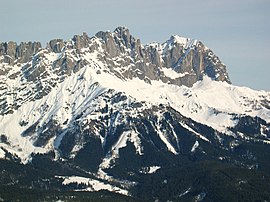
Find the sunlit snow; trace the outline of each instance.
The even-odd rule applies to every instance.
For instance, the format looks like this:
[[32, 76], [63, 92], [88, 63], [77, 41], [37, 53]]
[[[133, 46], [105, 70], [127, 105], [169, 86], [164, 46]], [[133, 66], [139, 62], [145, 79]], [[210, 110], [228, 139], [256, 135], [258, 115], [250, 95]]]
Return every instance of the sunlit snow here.
[[82, 177], [76, 176], [68, 176], [70, 177], [62, 176], [58, 176], [56, 177], [64, 179], [63, 184], [63, 185], [67, 185], [73, 183], [83, 184], [87, 186], [87, 188], [79, 190], [76, 191], [88, 191], [90, 192], [104, 190], [110, 191], [121, 194], [125, 195], [129, 195], [128, 191], [113, 185], [97, 180], [89, 178]]
[[[27, 128], [32, 125], [42, 126], [51, 118], [57, 120], [62, 128], [67, 127], [69, 123], [73, 122], [75, 117], [85, 110], [89, 111], [89, 118], [98, 118], [98, 114], [90, 114], [93, 109], [89, 107], [96, 99], [100, 95], [110, 89], [114, 89], [117, 92], [123, 92], [128, 96], [138, 101], [144, 101], [146, 106], [163, 104], [172, 107], [183, 115], [226, 134], [231, 134], [227, 127], [233, 127], [237, 122], [234, 118], [234, 114], [246, 114], [254, 117], [257, 116], [270, 123], [270, 110], [265, 107], [260, 103], [262, 99], [270, 100], [270, 95], [268, 92], [252, 90], [248, 88], [234, 86], [227, 83], [214, 81], [205, 76], [202, 81], [198, 81], [191, 88], [164, 83], [159, 80], [152, 80], [150, 84], [138, 78], [131, 79], [118, 77], [109, 71], [107, 66], [97, 58], [103, 52], [99, 38], [94, 37], [90, 40], [98, 46], [97, 50], [91, 52], [86, 48], [82, 50], [82, 58], [90, 63], [83, 67], [78, 72], [73, 73], [55, 86], [48, 95], [34, 101], [30, 101], [26, 98], [20, 107], [12, 113], [0, 116], [0, 134], [4, 134], [8, 138], [9, 145], [0, 142], [0, 146], [12, 153], [18, 155], [22, 162], [27, 163], [31, 158], [31, 153], [45, 153], [51, 150], [57, 150], [65, 133], [52, 138], [45, 147], [38, 147], [33, 145], [33, 139], [36, 134], [24, 137], [22, 135]], [[105, 167], [110, 165], [110, 160], [117, 158], [120, 148], [125, 147], [128, 141], [134, 144], [136, 151], [139, 155], [143, 155], [143, 149], [140, 143], [140, 139], [136, 131], [130, 131], [122, 134], [119, 140], [113, 147], [113, 155], [109, 156], [104, 160], [103, 165]], [[188, 39], [175, 36], [163, 44], [152, 44], [152, 46], [158, 46], [161, 52], [175, 42], [181, 44], [187, 48], [198, 42]], [[48, 73], [50, 79], [58, 77], [49, 66], [63, 54], [49, 53], [45, 51], [40, 53], [44, 54], [45, 62], [48, 66]], [[23, 84], [19, 77], [12, 79], [5, 77], [3, 81], [5, 86], [12, 92], [18, 86]], [[187, 73], [177, 73], [173, 69], [161, 68], [165, 75], [173, 79], [179, 77], [185, 76]], [[174, 148], [162, 131], [158, 130], [158, 134], [167, 147], [172, 153], [177, 154], [177, 148]], [[193, 130], [187, 125], [180, 123], [185, 128], [189, 130], [199, 138], [209, 142], [207, 138]], [[8, 76], [21, 71], [21, 66], [8, 67], [11, 69]], [[27, 89], [31, 89], [31, 83], [16, 96], [23, 96]], [[15, 101], [12, 93], [7, 98], [7, 104]], [[73, 55], [72, 56], [74, 60], [78, 59], [72, 53], [73, 50], [66, 50], [65, 54]], [[72, 149], [74, 153], [80, 149], [79, 146]], [[98, 104], [103, 107], [106, 103], [102, 102]], [[99, 136], [102, 142], [104, 141], [103, 137]], [[117, 67], [115, 71], [121, 71]], [[25, 125], [20, 123], [28, 123]]]

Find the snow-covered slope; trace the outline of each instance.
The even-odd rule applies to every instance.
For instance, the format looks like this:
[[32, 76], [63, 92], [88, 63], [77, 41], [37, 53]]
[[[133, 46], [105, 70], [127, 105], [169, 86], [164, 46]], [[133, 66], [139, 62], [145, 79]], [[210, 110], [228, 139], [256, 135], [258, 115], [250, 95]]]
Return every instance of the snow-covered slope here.
[[[122, 92], [131, 99], [141, 102], [145, 102], [148, 107], [154, 105], [164, 104], [170, 106], [185, 116], [211, 127], [221, 132], [230, 134], [230, 131], [226, 128], [235, 126], [237, 122], [235, 118], [236, 114], [243, 115], [258, 116], [270, 123], [270, 110], [265, 106], [269, 103], [270, 97], [270, 93], [262, 91], [256, 91], [243, 87], [234, 86], [225, 82], [214, 81], [206, 75], [203, 80], [196, 83], [191, 87], [181, 86], [165, 83], [160, 80], [149, 83], [137, 78], [120, 78], [108, 71], [106, 66], [98, 60], [95, 52], [92, 54], [87, 54], [83, 56], [90, 63], [77, 72], [73, 73], [58, 84], [45, 96], [37, 100], [24, 102], [17, 110], [10, 114], [5, 114], [0, 117], [1, 126], [0, 133], [7, 136], [9, 144], [0, 143], [2, 147], [13, 153], [15, 153], [21, 158], [27, 160], [32, 152], [46, 152], [58, 146], [61, 140], [61, 135], [57, 137], [53, 137], [45, 148], [33, 146], [33, 142], [37, 137], [36, 130], [33, 130], [31, 136], [25, 136], [24, 132], [32, 126], [40, 128], [50, 120], [53, 119], [58, 122], [59, 126], [63, 129], [73, 122], [75, 117], [87, 109], [89, 116], [95, 110], [93, 103], [98, 107], [108, 104], [96, 99], [100, 94], [108, 92], [110, 88], [118, 92]], [[57, 57], [52, 57], [51, 62], [57, 61]], [[12, 87], [14, 85], [19, 87], [19, 80], [17, 84], [8, 84]], [[44, 128], [42, 133], [46, 132], [47, 128]]]
[[[10, 153], [24, 163], [30, 162], [35, 154], [44, 154], [54, 152], [54, 160], [61, 159], [73, 159], [81, 162], [81, 154], [89, 143], [93, 152], [99, 151], [94, 158], [97, 176], [103, 180], [111, 178], [103, 171], [114, 167], [121, 156], [121, 150], [133, 145], [136, 155], [141, 156], [147, 155], [150, 147], [159, 151], [165, 151], [177, 156], [186, 152], [194, 153], [199, 152], [206, 153], [202, 148], [201, 143], [217, 145], [221, 148], [233, 148], [232, 137], [236, 141], [253, 141], [263, 143], [270, 143], [270, 93], [232, 85], [229, 80], [225, 65], [212, 52], [199, 41], [176, 36], [172, 36], [168, 41], [162, 44], [154, 43], [143, 46], [140, 42], [132, 37], [126, 28], [117, 28], [114, 33], [106, 32], [100, 32], [90, 39], [87, 35], [75, 36], [71, 41], [52, 41], [48, 47], [37, 51], [28, 62], [21, 63], [18, 58], [9, 63], [2, 61], [0, 68], [0, 101], [1, 105], [0, 126], [0, 158], [7, 158], [6, 154]], [[97, 181], [77, 176], [65, 178], [64, 184], [70, 183], [77, 179], [85, 182], [94, 187], [99, 186], [128, 195], [128, 191]], [[256, 124], [256, 136], [245, 133], [242, 127], [242, 120], [245, 116], [249, 118], [249, 124]], [[138, 172], [148, 174], [154, 173], [161, 168], [153, 162], [146, 165], [142, 165]], [[191, 136], [189, 142], [185, 142], [185, 133]], [[151, 168], [146, 173], [144, 168]], [[247, 128], [252, 126], [245, 123]]]

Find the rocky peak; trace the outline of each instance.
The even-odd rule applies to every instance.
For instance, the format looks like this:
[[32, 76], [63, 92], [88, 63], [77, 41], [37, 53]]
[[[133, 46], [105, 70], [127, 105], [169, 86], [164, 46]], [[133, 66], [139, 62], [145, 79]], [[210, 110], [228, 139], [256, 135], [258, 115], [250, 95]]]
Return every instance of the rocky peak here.
[[125, 27], [118, 27], [112, 32], [107, 31], [105, 32], [101, 31], [96, 34], [95, 36], [100, 39], [101, 39], [104, 44], [104, 48], [106, 53], [108, 53], [107, 56], [113, 58], [118, 56], [121, 54], [126, 54], [128, 53], [132, 58], [137, 53], [138, 53], [141, 46], [141, 43], [139, 39], [136, 39], [131, 35], [129, 30]]
[[24, 63], [30, 61], [32, 56], [38, 52], [41, 48], [41, 43], [39, 42], [23, 42], [18, 45], [17, 44], [16, 42], [10, 41], [11, 42], [0, 43], [0, 56], [3, 56], [2, 60], [0, 62], [5, 63], [12, 64], [10, 65], [14, 64], [14, 63], [16, 59], [18, 63]]
[[64, 43], [63, 39], [54, 39], [52, 40], [48, 43], [46, 48], [50, 51], [57, 53], [60, 53], [63, 47], [64, 47]]
[[1, 62], [8, 63], [9, 63], [9, 64], [13, 62], [15, 58], [17, 45], [16, 42], [11, 41], [9, 42], [1, 43], [0, 46], [0, 56], [3, 56], [3, 58]]
[[[165, 43], [161, 44], [158, 43], [142, 46], [139, 40], [134, 38], [126, 27], [118, 27], [112, 32], [100, 32], [95, 35], [101, 39], [104, 44], [104, 48], [106, 53], [106, 57], [108, 61], [119, 58], [123, 61], [128, 61], [126, 62], [122, 62], [121, 66], [128, 63], [131, 63], [131, 68], [123, 70], [124, 74], [124, 77], [131, 78], [136, 77], [145, 80], [163, 80], [165, 83], [170, 82], [170, 84], [191, 86], [196, 82], [202, 79], [204, 75], [210, 76], [213, 80], [230, 82], [226, 69], [226, 67], [214, 53], [201, 42], [193, 39], [181, 37], [177, 35], [171, 36]], [[163, 72], [163, 68], [171, 69], [177, 73], [179, 73], [179, 77], [171, 78]], [[118, 61], [113, 61], [112, 66], [115, 62], [119, 63]]]
[[135, 44], [137, 40], [131, 35], [129, 29], [125, 27], [117, 27], [114, 31], [114, 32], [117, 36], [119, 38], [123, 40], [123, 43], [126, 47], [131, 49], [135, 47]]
[[87, 33], [83, 32], [83, 34], [81, 35], [75, 35], [72, 39], [72, 40], [74, 43], [74, 48], [78, 49], [87, 48], [85, 47], [89, 46], [90, 40], [89, 35], [88, 37]]
[[189, 84], [194, 85], [192, 83], [202, 79], [203, 75], [207, 75], [214, 80], [221, 81], [225, 81], [231, 83], [227, 72], [225, 64], [222, 63], [218, 57], [214, 54], [212, 50], [208, 48], [200, 41], [188, 38], [177, 36], [179, 35], [174, 35], [162, 45], [162, 49], [161, 53], [163, 60], [164, 66], [172, 68], [179, 73], [187, 73], [195, 76], [193, 80], [194, 81]]

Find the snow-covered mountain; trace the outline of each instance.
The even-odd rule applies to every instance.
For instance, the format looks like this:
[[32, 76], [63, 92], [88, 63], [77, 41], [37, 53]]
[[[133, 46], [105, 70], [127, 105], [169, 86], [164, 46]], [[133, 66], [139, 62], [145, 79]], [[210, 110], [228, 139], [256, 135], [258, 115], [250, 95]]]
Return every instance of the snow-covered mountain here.
[[[165, 43], [154, 43], [143, 45], [131, 35], [127, 28], [119, 27], [114, 32], [100, 32], [89, 38], [85, 32], [82, 36], [76, 35], [69, 41], [58, 39], [50, 41], [44, 49], [39, 42], [17, 44], [13, 42], [0, 43], [0, 158], [28, 165], [33, 164], [42, 156], [54, 163], [69, 167], [74, 172], [54, 172], [52, 178], [61, 182], [64, 187], [74, 183], [80, 183], [84, 185], [80, 190], [91, 191], [106, 190], [117, 193], [139, 197], [149, 197], [149, 193], [141, 196], [139, 191], [145, 176], [157, 175], [171, 167], [180, 166], [182, 162], [209, 159], [248, 169], [268, 168], [269, 163], [262, 163], [262, 152], [257, 147], [270, 149], [270, 93], [232, 85], [225, 66], [215, 54], [200, 41], [172, 35]], [[188, 196], [196, 186], [190, 184], [181, 187], [175, 195], [179, 198]], [[151, 198], [168, 199], [156, 194], [152, 194]], [[169, 183], [162, 178], [163, 185]], [[193, 197], [199, 197], [204, 191]]]

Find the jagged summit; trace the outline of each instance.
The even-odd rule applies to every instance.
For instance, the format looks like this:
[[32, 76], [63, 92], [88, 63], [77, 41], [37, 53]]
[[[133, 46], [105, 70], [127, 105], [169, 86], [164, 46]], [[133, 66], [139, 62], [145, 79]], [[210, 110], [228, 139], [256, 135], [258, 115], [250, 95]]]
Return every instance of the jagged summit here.
[[129, 34], [130, 32], [128, 28], [128, 27], [123, 26], [119, 26], [115, 28], [114, 32], [117, 33], [124, 33]]
[[[85, 32], [81, 35], [75, 35], [71, 40], [65, 41], [61, 39], [55, 39], [50, 41], [44, 49], [39, 42], [34, 42], [22, 43], [18, 45], [14, 42], [0, 43], [0, 74], [2, 78], [1, 87], [3, 93], [1, 97], [2, 104], [0, 110], [0, 114], [11, 112], [27, 100], [21, 98], [27, 95], [27, 99], [32, 100], [39, 99], [51, 92], [50, 91], [67, 77], [85, 67], [95, 67], [100, 72], [109, 72], [119, 78], [125, 80], [137, 78], [151, 84], [154, 81], [160, 81], [166, 84], [171, 84], [179, 86], [184, 85], [190, 87], [199, 80], [202, 80], [205, 75], [216, 81], [225, 81], [230, 83], [226, 67], [212, 51], [204, 46], [203, 42], [177, 36], [173, 36], [167, 41], [161, 44], [157, 43], [155, 45], [151, 44], [142, 45], [139, 39], [134, 38], [126, 27], [118, 27], [112, 32], [107, 31], [105, 32], [101, 31], [91, 38]], [[21, 84], [18, 86], [13, 86], [14, 80]], [[25, 87], [31, 85], [31, 90]]]
[[0, 62], [3, 63], [7, 63], [13, 65], [16, 59], [17, 64], [18, 63], [24, 63], [29, 61], [31, 57], [41, 49], [41, 43], [39, 42], [22, 42], [18, 45], [16, 42], [10, 41], [11, 42], [0, 43]]
[[[84, 48], [90, 48], [89, 51], [100, 51], [99, 58], [102, 62], [109, 62], [109, 63], [118, 57], [126, 61], [128, 57], [133, 60], [123, 62], [123, 64], [130, 63], [134, 64], [135, 68], [133, 66], [129, 71], [125, 71], [124, 76], [133, 77], [135, 76], [146, 80], [150, 79], [161, 80], [179, 85], [191, 86], [197, 81], [202, 79], [205, 74], [215, 80], [225, 81], [230, 82], [225, 66], [213, 52], [204, 46], [202, 42], [186, 38], [180, 37], [176, 35], [172, 36], [169, 40], [156, 46], [146, 45], [141, 45], [140, 40], [134, 38], [126, 27], [118, 27], [112, 32], [98, 32], [95, 36], [90, 38], [86, 33], [74, 36], [71, 41], [65, 41], [61, 39], [55, 39], [50, 41], [45, 48], [42, 49], [41, 44], [37, 42], [22, 43], [18, 46], [15, 42], [1, 43], [0, 46], [0, 50], [1, 62], [14, 65], [29, 62], [31, 61], [34, 55], [45, 50], [55, 53], [60, 53], [64, 54], [66, 51], [74, 49], [79, 53]], [[172, 80], [162, 74], [162, 68], [170, 68], [180, 73], [185, 74], [185, 76]], [[136, 75], [132, 72], [136, 69], [145, 73], [142, 75]], [[102, 52], [105, 53], [107, 60], [101, 58]], [[99, 41], [100, 49], [93, 43]], [[94, 40], [96, 36], [98, 40]], [[75, 67], [68, 67], [69, 69]]]

